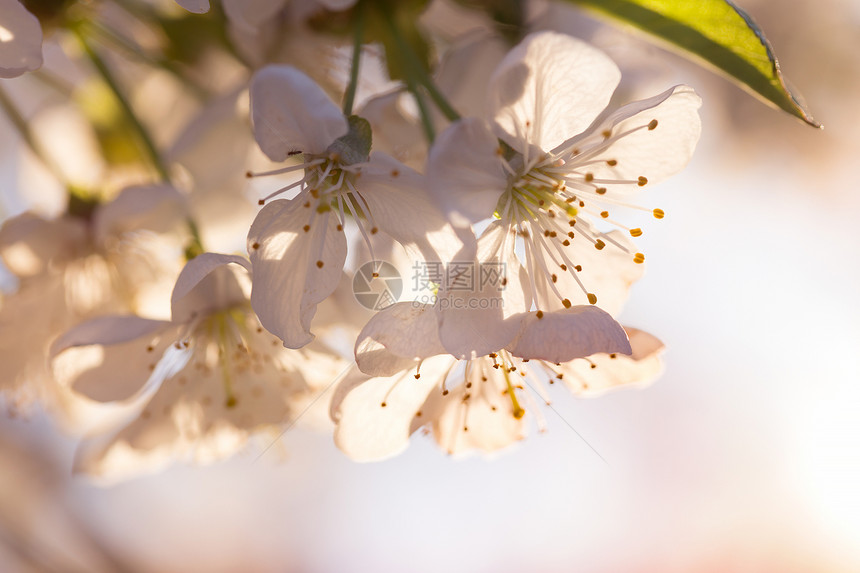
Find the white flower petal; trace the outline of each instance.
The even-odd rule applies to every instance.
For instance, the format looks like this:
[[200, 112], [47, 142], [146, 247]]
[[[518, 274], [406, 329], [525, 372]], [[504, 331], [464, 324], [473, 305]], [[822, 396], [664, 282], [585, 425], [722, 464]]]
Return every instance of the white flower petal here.
[[[589, 304], [587, 293], [596, 294], [598, 306], [614, 316], [619, 313], [628, 297], [630, 288], [643, 275], [645, 265], [634, 261], [635, 246], [626, 234], [617, 230], [601, 235], [583, 219], [579, 219], [573, 229], [575, 236], [568, 247], [564, 247], [565, 254], [570, 262], [581, 267], [582, 271], [577, 271], [568, 265], [565, 271], [542, 249], [535, 249], [532, 255], [543, 260], [543, 264], [558, 277], [554, 285], [560, 294], [575, 306]], [[564, 308], [563, 302], [551, 288], [548, 280], [542, 278], [536, 282], [537, 293], [535, 297], [537, 308], [544, 310], [559, 310]], [[607, 245], [601, 250], [596, 249], [593, 243], [582, 236], [582, 232], [587, 232], [593, 237], [598, 236]], [[585, 289], [576, 280], [571, 272], [575, 272]], [[555, 250], [552, 254], [557, 261], [561, 259]], [[619, 248], [614, 243], [621, 245], [624, 249]]]
[[0, 0], [0, 78], [13, 78], [41, 67], [43, 61], [42, 54], [42, 31], [38, 19], [26, 9], [22, 3], [17, 0]]
[[628, 354], [632, 352], [627, 336], [622, 326], [615, 321], [608, 313], [594, 306], [578, 306], [556, 312], [542, 313], [539, 318], [536, 312], [531, 313], [523, 320], [522, 329], [516, 340], [511, 346], [510, 351], [515, 356], [527, 359], [538, 359], [553, 362], [564, 362], [592, 355], [598, 352]]
[[210, 10], [210, 5], [209, 0], [176, 0], [177, 5], [178, 4], [188, 11], [193, 13], [200, 14], [206, 13]]
[[246, 298], [239, 285], [228, 272], [201, 286], [201, 282], [218, 269], [232, 263], [250, 271], [252, 266], [244, 257], [212, 253], [202, 253], [187, 263], [178, 277], [171, 296], [172, 319], [176, 322], [185, 322], [196, 316], [203, 314], [208, 309], [220, 309], [242, 302]]
[[498, 222], [492, 222], [478, 240], [477, 259], [471, 263], [456, 260], [448, 265], [448, 284], [442, 286], [438, 292], [439, 337], [446, 350], [458, 358], [466, 358], [482, 356], [506, 347], [517, 334], [524, 312], [531, 307], [531, 296], [525, 271], [517, 260], [514, 251], [515, 237], [506, 226]]
[[486, 453], [492, 453], [509, 446], [525, 437], [525, 418], [523, 410], [515, 414], [512, 400], [508, 395], [507, 383], [502, 369], [493, 368], [490, 359], [482, 358], [472, 363], [474, 371], [470, 387], [465, 383], [450, 389], [446, 395], [439, 389], [431, 393], [422, 409], [422, 419], [432, 420], [432, 432], [437, 443], [451, 455], [462, 455], [476, 450]]
[[430, 187], [436, 200], [455, 225], [460, 226], [488, 219], [492, 216], [500, 197], [507, 187], [507, 180], [499, 155], [499, 142], [484, 121], [474, 118], [465, 118], [454, 123], [439, 135], [430, 151], [427, 168]]
[[169, 322], [143, 319], [135, 316], [105, 316], [88, 321], [63, 334], [52, 346], [50, 355], [53, 373], [58, 383], [98, 402], [110, 402], [130, 400], [146, 388], [159, 384], [167, 374], [163, 368], [156, 368], [165, 352], [175, 339], [176, 328]]
[[422, 169], [426, 163], [427, 151], [427, 144], [422, 132], [421, 127], [414, 117], [404, 112], [399, 102], [403, 94], [402, 88], [376, 96], [367, 100], [357, 114], [369, 122], [372, 128], [373, 140], [373, 149], [384, 151], [414, 169]]
[[421, 175], [384, 153], [373, 153], [369, 163], [363, 165], [361, 175], [356, 184], [357, 189], [366, 202], [372, 218], [379, 228], [404, 246], [416, 248], [426, 261], [448, 261], [462, 248], [463, 243], [427, 193], [425, 179]]
[[222, 0], [224, 10], [230, 23], [241, 28], [243, 32], [252, 33], [258, 33], [257, 28], [275, 16], [286, 4], [288, 0]]
[[328, 10], [333, 11], [342, 11], [352, 7], [352, 6], [356, 4], [356, 0], [317, 0], [317, 2], [323, 6]]
[[[498, 34], [489, 34], [476, 30], [459, 35], [452, 47], [445, 52], [435, 76], [437, 86], [452, 106], [463, 118], [484, 116], [486, 109], [486, 89], [492, 75], [509, 50], [509, 44]], [[452, 22], [446, 22], [446, 32], [456, 24]]]
[[315, 338], [310, 332], [310, 324], [318, 304], [332, 293], [338, 285], [346, 256], [347, 246], [343, 231], [338, 231], [338, 217], [330, 211], [320, 214], [305, 206], [306, 194], [291, 200], [275, 200], [262, 209], [253, 223], [248, 236], [248, 249], [253, 269], [253, 284], [251, 303], [265, 328], [282, 339], [288, 348], [300, 348]]
[[413, 371], [407, 370], [390, 377], [365, 378], [358, 376], [344, 381], [332, 403], [332, 412], [337, 424], [334, 436], [336, 446], [354, 461], [372, 461], [384, 459], [398, 454], [406, 448], [416, 420], [423, 421], [422, 405], [431, 391], [437, 390], [443, 376], [447, 373], [454, 361], [451, 356], [438, 356], [426, 360], [422, 366], [421, 377], [416, 379]]
[[523, 151], [521, 142], [526, 141], [548, 152], [573, 135], [584, 131], [605, 108], [620, 80], [620, 70], [606, 55], [586, 44], [567, 35], [551, 32], [539, 32], [529, 36], [509, 53], [496, 70], [488, 88], [490, 113], [500, 128], [498, 135], [519, 151]]
[[0, 256], [7, 268], [20, 278], [33, 277], [41, 274], [49, 267], [58, 268], [83, 254], [88, 254], [91, 248], [88, 243], [88, 235], [86, 225], [82, 220], [71, 217], [65, 217], [52, 221], [47, 220], [31, 213], [24, 213], [5, 221], [0, 228]]
[[293, 67], [281, 65], [270, 65], [256, 72], [251, 81], [250, 94], [254, 133], [257, 142], [264, 153], [273, 161], [284, 161], [290, 152], [299, 151], [320, 155], [337, 139], [348, 132], [347, 121], [340, 110], [317, 84], [303, 73]]
[[98, 242], [103, 243], [110, 238], [117, 237], [123, 234], [144, 229], [153, 232], [167, 232], [180, 223], [184, 225], [188, 214], [185, 196], [179, 193], [173, 186], [165, 184], [150, 185], [134, 186], [123, 189], [115, 199], [98, 207], [93, 216], [94, 233]]
[[604, 354], [596, 354], [588, 357], [588, 361], [576, 360], [562, 364], [556, 368], [563, 376], [564, 383], [576, 394], [582, 396], [596, 396], [616, 387], [625, 386], [645, 387], [658, 377], [662, 371], [661, 354], [665, 346], [654, 336], [634, 328], [626, 327], [632, 349], [631, 356]]
[[[586, 139], [580, 142], [566, 143], [562, 146], [577, 145], [587, 154], [589, 145], [601, 145], [604, 139], [603, 132], [609, 130], [615, 140], [605, 149], [594, 155], [589, 154], [589, 161], [595, 161], [588, 168], [596, 179], [629, 180], [632, 184], [622, 185], [606, 185], [610, 194], [616, 191], [630, 193], [642, 190], [637, 184], [639, 176], [645, 176], [649, 185], [657, 183], [677, 173], [687, 165], [692, 155], [701, 133], [701, 123], [698, 111], [702, 101], [691, 87], [679, 85], [653, 97], [626, 105], [611, 116]], [[611, 167], [607, 160], [613, 160]], [[649, 129], [649, 123], [655, 127]]]
[[401, 301], [378, 312], [363, 328], [356, 341], [355, 350], [356, 361], [361, 371], [372, 376], [391, 376], [399, 371], [415, 367], [419, 361], [446, 352], [439, 341], [437, 315], [433, 306]]

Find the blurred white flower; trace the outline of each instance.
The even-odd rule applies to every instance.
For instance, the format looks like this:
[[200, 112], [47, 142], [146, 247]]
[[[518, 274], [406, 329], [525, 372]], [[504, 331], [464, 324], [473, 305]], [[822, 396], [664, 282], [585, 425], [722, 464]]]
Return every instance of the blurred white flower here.
[[[427, 166], [432, 188], [454, 222], [463, 226], [495, 216], [503, 230], [496, 239], [498, 249], [508, 252], [500, 257], [519, 265], [513, 251], [518, 243], [522, 245], [529, 290], [525, 305], [548, 310], [595, 302], [613, 315], [620, 309], [630, 284], [639, 278], [644, 255], [639, 253], [626, 235], [639, 236], [642, 230], [627, 228], [612, 217], [611, 210], [628, 204], [630, 197], [644, 185], [660, 181], [685, 167], [700, 135], [699, 98], [690, 87], [677, 86], [657, 96], [624, 106], [611, 114], [603, 112], [621, 76], [616, 66], [602, 53], [566, 35], [546, 32], [530, 35], [504, 58], [491, 78], [487, 93], [489, 123], [477, 118], [462, 119], [442, 133], [431, 150]], [[604, 232], [596, 221], [624, 229]], [[654, 217], [663, 218], [663, 210], [653, 209]]]
[[37, 18], [27, 10], [19, 0], [0, 0], [0, 78], [15, 78], [27, 72], [40, 68], [42, 64], [42, 33], [41, 26]]
[[250, 434], [279, 427], [296, 419], [297, 405], [334, 380], [342, 368], [342, 360], [324, 349], [285, 350], [277, 339], [263, 329], [248, 303], [249, 263], [242, 257], [205, 253], [193, 258], [181, 272], [171, 297], [172, 319], [168, 321], [147, 320], [136, 316], [102, 316], [75, 327], [58, 339], [52, 349], [54, 371], [59, 381], [92, 400], [118, 407], [119, 430], [92, 437], [80, 449], [76, 466], [82, 471], [113, 478], [158, 469], [178, 458], [205, 464], [230, 455], [243, 446]]
[[260, 203], [294, 188], [300, 189], [297, 197], [269, 202], [256, 217], [248, 236], [248, 249], [253, 267], [254, 280], [251, 301], [264, 326], [282, 339], [287, 347], [298, 348], [314, 340], [309, 328], [317, 305], [334, 291], [340, 278], [347, 252], [347, 241], [343, 228], [351, 217], [367, 243], [380, 230], [425, 259], [444, 260], [459, 249], [460, 243], [447, 222], [426, 194], [424, 181], [421, 175], [387, 155], [370, 152], [370, 136], [366, 122], [354, 116], [348, 120], [321, 89], [302, 72], [287, 66], [269, 66], [258, 72], [252, 81], [251, 99], [255, 138], [266, 155], [275, 162], [302, 152], [304, 161], [269, 173], [282, 173], [305, 170], [302, 178], [271, 195]]
[[4, 365], [0, 385], [14, 409], [26, 407], [35, 400], [45, 401], [46, 408], [64, 410], [64, 398], [48, 372], [45, 357], [50, 344], [55, 337], [82, 320], [108, 312], [132, 311], [151, 316], [161, 316], [164, 299], [181, 268], [187, 233], [185, 226], [183, 198], [173, 188], [166, 186], [127, 187], [114, 201], [96, 207], [89, 217], [64, 216], [52, 222], [27, 213], [6, 221], [0, 232], [0, 256], [6, 266], [18, 279], [18, 290], [4, 298], [0, 314], [0, 361]]
[[436, 315], [429, 306], [401, 302], [378, 313], [365, 327], [356, 343], [356, 360], [361, 370], [372, 377], [352, 376], [341, 383], [332, 402], [332, 416], [336, 423], [335, 442], [352, 459], [367, 461], [394, 456], [407, 446], [410, 434], [422, 427], [431, 427], [437, 443], [452, 455], [477, 450], [489, 453], [501, 449], [524, 437], [527, 409], [539, 417], [533, 395], [526, 391], [526, 386], [548, 403], [543, 382], [548, 376], [550, 385], [562, 380], [577, 396], [597, 395], [615, 386], [648, 384], [659, 372], [662, 344], [652, 336], [630, 328], [626, 331], [601, 309], [586, 305], [549, 313], [537, 312], [523, 313], [518, 318], [519, 330], [515, 339], [507, 347], [470, 360], [458, 360], [444, 352], [438, 333]]

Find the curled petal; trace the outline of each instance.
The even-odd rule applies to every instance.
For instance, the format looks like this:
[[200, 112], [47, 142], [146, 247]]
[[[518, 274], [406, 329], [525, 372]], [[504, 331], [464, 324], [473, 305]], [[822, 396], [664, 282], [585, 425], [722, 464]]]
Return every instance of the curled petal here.
[[254, 135], [262, 151], [273, 161], [284, 161], [291, 151], [299, 151], [320, 155], [337, 139], [348, 132], [348, 123], [342, 113], [317, 84], [303, 73], [293, 67], [282, 65], [269, 65], [256, 72], [251, 82], [250, 93]]
[[253, 282], [251, 303], [265, 328], [283, 340], [287, 348], [299, 348], [309, 343], [314, 337], [309, 328], [318, 304], [335, 290], [339, 282], [347, 251], [346, 239], [335, 214], [330, 211], [319, 213], [306, 206], [306, 194], [291, 200], [277, 200], [265, 206], [254, 221], [248, 236], [248, 248], [253, 270]]
[[632, 350], [624, 329], [606, 312], [594, 306], [578, 306], [555, 312], [532, 312], [523, 320], [522, 329], [509, 351], [515, 356], [527, 359], [538, 359], [556, 363], [565, 362], [599, 353], [631, 354]]
[[547, 153], [570, 137], [584, 131], [605, 108], [620, 80], [620, 71], [606, 55], [585, 43], [566, 35], [552, 32], [538, 32], [527, 37], [508, 54], [497, 69], [490, 82], [489, 95], [490, 112], [499, 127], [498, 135], [519, 151], [524, 151], [522, 143], [529, 142]]
[[[171, 299], [172, 318], [174, 322], [185, 322], [211, 309], [221, 309], [243, 302], [246, 297], [235, 277], [228, 271], [212, 277], [214, 271], [231, 263], [238, 265], [248, 271], [252, 270], [250, 264], [244, 257], [212, 253], [202, 253], [187, 263], [181, 272], [174, 287]], [[211, 280], [203, 281], [211, 275]]]
[[575, 394], [583, 396], [595, 396], [617, 387], [626, 386], [646, 386], [659, 376], [663, 368], [661, 357], [664, 347], [661, 341], [652, 335], [637, 329], [625, 327], [633, 352], [628, 356], [620, 354], [614, 355], [603, 353], [589, 356], [587, 360], [576, 360], [562, 364], [556, 368], [563, 377], [563, 381]]
[[0, 0], [0, 47], [0, 78], [15, 78], [29, 71], [35, 70], [41, 67], [43, 61], [42, 54], [42, 31], [38, 19], [26, 9], [22, 3], [17, 0]]
[[371, 376], [391, 376], [402, 370], [414, 368], [417, 362], [438, 354], [444, 354], [445, 350], [439, 341], [437, 317], [433, 306], [407, 302], [401, 302], [390, 306], [376, 314], [364, 327], [358, 337], [355, 347], [356, 361], [361, 371]]

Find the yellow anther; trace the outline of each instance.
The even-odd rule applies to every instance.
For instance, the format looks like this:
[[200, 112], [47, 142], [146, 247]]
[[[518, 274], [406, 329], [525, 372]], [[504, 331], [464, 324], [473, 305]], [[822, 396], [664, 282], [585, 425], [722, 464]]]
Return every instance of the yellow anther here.
[[658, 208], [653, 210], [653, 216], [657, 219], [663, 219], [665, 215], [665, 212], [661, 209]]
[[646, 185], [648, 181], [646, 177], [644, 176], [639, 176], [638, 179], [638, 186], [642, 186]]
[[653, 119], [648, 125], [648, 130], [652, 130], [656, 128], [658, 124], [658, 120], [657, 119]]
[[571, 301], [568, 299], [566, 298], [562, 300], [562, 303], [565, 308], [570, 308], [571, 306]]
[[602, 240], [598, 239], [595, 244], [595, 248], [598, 250], [602, 250], [606, 245]]
[[597, 298], [595, 294], [591, 293], [587, 293], [588, 300], [590, 304], [594, 305], [597, 302]]
[[584, 178], [586, 182], [590, 182], [594, 180], [594, 176], [593, 173], [589, 172], [585, 174]]
[[640, 264], [644, 262], [645, 258], [644, 254], [642, 253], [636, 253], [634, 256], [634, 263]]
[[603, 218], [607, 218], [609, 217], [609, 213], [608, 211], [604, 211], [600, 213], [600, 216]]
[[635, 237], [639, 237], [643, 234], [642, 230], [639, 228], [634, 228], [629, 231], [631, 236]]
[[321, 260], [319, 260], [316, 262], [316, 266], [319, 268], [323, 268], [324, 264], [325, 263]]
[[614, 159], [609, 159], [611, 160], [607, 160], [606, 162], [608, 166], [616, 166], [618, 162]]
[[542, 318], [544, 314], [542, 310], [538, 310], [536, 313], [536, 317], [539, 319], [541, 319]]

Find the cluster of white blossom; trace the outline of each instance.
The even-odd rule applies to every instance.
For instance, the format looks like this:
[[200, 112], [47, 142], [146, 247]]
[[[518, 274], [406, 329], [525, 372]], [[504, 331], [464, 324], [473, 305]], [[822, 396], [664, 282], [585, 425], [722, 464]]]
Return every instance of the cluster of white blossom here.
[[[178, 137], [192, 152], [163, 153], [168, 166], [162, 180], [127, 187], [111, 197], [71, 195], [65, 214], [52, 220], [29, 212], [6, 220], [0, 232], [0, 258], [18, 282], [0, 306], [0, 390], [11, 411], [26, 411], [37, 403], [82, 439], [77, 466], [94, 474], [128, 475], [179, 459], [207, 462], [234, 454], [255, 433], [272, 437], [296, 423], [311, 402], [329, 400], [335, 443], [354, 460], [378, 460], [402, 452], [413, 433], [424, 428], [447, 453], [493, 452], [525, 437], [529, 425], [542, 425], [539, 403], [550, 400], [545, 385], [560, 382], [576, 395], [593, 395], [618, 386], [649, 384], [660, 372], [662, 343], [651, 334], [616, 322], [630, 287], [642, 275], [644, 256], [632, 242], [643, 230], [624, 226], [625, 214], [644, 209], [660, 220], [664, 211], [638, 206], [636, 195], [685, 167], [700, 136], [699, 97], [683, 84], [646, 99], [607, 110], [621, 74], [607, 55], [566, 33], [533, 30], [511, 45], [479, 16], [446, 2], [403, 2], [425, 9], [424, 32], [434, 49], [420, 55], [399, 27], [394, 3], [382, 0], [349, 1], [223, 0], [219, 5], [232, 47], [249, 72], [215, 106], [204, 107], [199, 121]], [[1, 0], [0, 5], [0, 77], [12, 78], [41, 67], [43, 50], [39, 22], [18, 0]], [[403, 262], [423, 275], [424, 296], [359, 305], [353, 292], [358, 270], [370, 262], [367, 286], [375, 296], [385, 285], [381, 265]], [[279, 187], [262, 200], [249, 229], [238, 209], [233, 226], [228, 212], [208, 220], [206, 206], [218, 200], [213, 189], [244, 202], [243, 187], [273, 182]], [[240, 119], [244, 89], [250, 122], [228, 132], [234, 147], [206, 148], [214, 124]], [[275, 168], [246, 174], [253, 153], [242, 140], [244, 128]], [[245, 252], [208, 252], [206, 244], [232, 244], [236, 230], [247, 237]], [[357, 30], [355, 40], [318, 30], [321, 22]], [[209, 1], [176, 1], [193, 14], [209, 11]], [[396, 59], [399, 79], [380, 71]]]

